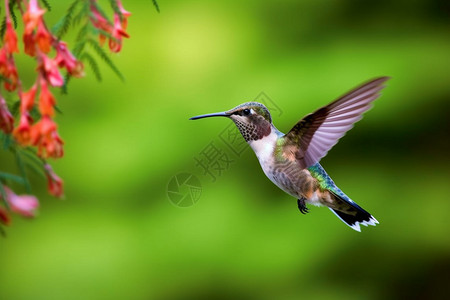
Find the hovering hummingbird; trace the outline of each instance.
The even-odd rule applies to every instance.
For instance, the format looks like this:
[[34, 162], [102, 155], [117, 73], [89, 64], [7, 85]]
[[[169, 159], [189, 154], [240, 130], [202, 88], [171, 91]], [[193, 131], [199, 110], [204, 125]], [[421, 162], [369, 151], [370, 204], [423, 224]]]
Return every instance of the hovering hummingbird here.
[[270, 113], [263, 104], [256, 102], [247, 102], [227, 111], [223, 112], [201, 115], [189, 119], [194, 120], [209, 117], [228, 117], [235, 123], [243, 137], [254, 151], [266, 176], [281, 189], [297, 199], [298, 208], [302, 214], [309, 212], [306, 203], [318, 206], [327, 206], [333, 213], [354, 230], [360, 231], [360, 224], [366, 226], [379, 224], [376, 219], [352, 200], [338, 188], [322, 167], [319, 162], [347, 131], [351, 129], [354, 123], [362, 119], [362, 114], [371, 108], [373, 101], [379, 97], [379, 92], [384, 88], [384, 84], [390, 77], [380, 77], [363, 84], [336, 100], [301, 119], [287, 134], [283, 134], [273, 125]]

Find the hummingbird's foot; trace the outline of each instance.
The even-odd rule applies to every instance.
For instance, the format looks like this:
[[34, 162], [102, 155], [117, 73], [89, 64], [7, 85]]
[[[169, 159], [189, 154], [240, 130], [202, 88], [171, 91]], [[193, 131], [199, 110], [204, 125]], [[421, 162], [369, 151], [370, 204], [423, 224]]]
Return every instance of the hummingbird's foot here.
[[309, 211], [307, 207], [306, 206], [305, 202], [306, 198], [300, 198], [302, 199], [298, 199], [297, 204], [298, 202], [298, 207], [301, 213], [304, 214], [308, 213]]

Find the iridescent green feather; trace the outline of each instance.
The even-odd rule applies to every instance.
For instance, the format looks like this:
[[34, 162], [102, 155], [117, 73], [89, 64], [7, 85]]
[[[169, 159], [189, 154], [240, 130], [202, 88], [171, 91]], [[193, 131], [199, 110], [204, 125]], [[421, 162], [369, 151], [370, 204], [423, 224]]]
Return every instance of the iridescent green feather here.
[[274, 151], [274, 156], [277, 161], [284, 161], [285, 159], [283, 155], [286, 138], [285, 137], [281, 137], [277, 139], [276, 144]]
[[312, 166], [307, 168], [313, 177], [317, 179], [322, 190], [326, 189], [330, 189], [331, 187], [335, 186], [334, 182], [332, 180], [321, 166], [320, 164], [316, 163], [316, 164]]
[[318, 180], [320, 188], [323, 190], [329, 190], [343, 199], [352, 201], [336, 186], [334, 182], [319, 163], [317, 163], [312, 166], [307, 168], [311, 175]]

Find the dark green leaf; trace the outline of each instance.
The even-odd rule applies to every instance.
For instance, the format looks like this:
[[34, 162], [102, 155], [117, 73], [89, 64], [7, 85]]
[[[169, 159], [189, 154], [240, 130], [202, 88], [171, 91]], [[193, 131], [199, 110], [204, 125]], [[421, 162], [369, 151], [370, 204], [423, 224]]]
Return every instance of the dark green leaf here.
[[37, 120], [41, 119], [41, 115], [42, 116], [39, 110], [35, 104], [31, 109], [30, 112], [30, 116], [31, 116], [33, 120]]
[[63, 113], [63, 112], [58, 105], [54, 105], [54, 108], [56, 112], [62, 115]]
[[92, 39], [89, 39], [88, 42], [89, 44], [92, 48], [97, 54], [112, 70], [122, 81], [124, 81], [124, 77], [112, 61], [108, 55], [102, 48], [98, 43], [98, 42]]
[[84, 52], [80, 60], [87, 61], [95, 75], [97, 80], [100, 81], [102, 81], [100, 70], [97, 63], [93, 57], [88, 53]]
[[41, 0], [42, 4], [46, 7], [48, 11], [51, 11], [51, 7], [47, 0]]
[[115, 13], [120, 14], [118, 15], [122, 16], [122, 14], [117, 4], [116, 0], [110, 0], [110, 3], [111, 7]]
[[[89, 24], [87, 23], [80, 29], [75, 40], [77, 44], [81, 43], [85, 43], [85, 41], [89, 32]], [[74, 55], [76, 55], [74, 49]], [[77, 46], [74, 47], [77, 48]]]
[[10, 134], [6, 134], [8, 135], [4, 135], [3, 144], [3, 148], [4, 150], [8, 150], [11, 146], [14, 141]]
[[0, 80], [3, 81], [8, 82], [6, 83], [11, 83], [11, 80], [9, 78], [5, 77], [2, 75], [0, 75]]
[[156, 0], [152, 0], [152, 2], [158, 13], [160, 12], [159, 6]]
[[73, 26], [75, 26], [79, 24], [83, 19], [88, 17], [90, 12], [89, 7], [89, 1], [84, 1], [83, 4], [82, 8], [80, 10], [73, 18], [72, 22]]
[[12, 107], [11, 112], [14, 117], [18, 117], [19, 115], [21, 102], [20, 99], [15, 102], [14, 102]]
[[0, 224], [0, 234], [3, 235], [1, 236], [5, 238], [6, 236], [6, 232], [2, 226]]
[[68, 83], [70, 82], [71, 76], [69, 73], [66, 73], [64, 77], [64, 83], [62, 87], [61, 86], [61, 90], [62, 94], [67, 94], [68, 92]]
[[3, 39], [6, 31], [6, 17], [4, 17], [2, 21], [0, 29], [0, 33], [1, 39]]
[[100, 34], [108, 38], [109, 39], [111, 39], [117, 42], [119, 42], [119, 41], [116, 37], [112, 36], [109, 32], [99, 29], [93, 28], [93, 30], [92, 30], [94, 34], [94, 35], [98, 35]]
[[23, 185], [25, 182], [24, 178], [21, 177], [13, 174], [2, 172], [0, 172], [0, 179], [6, 180], [10, 180]]
[[15, 28], [17, 28], [17, 18], [14, 11], [14, 4], [18, 3], [15, 1], [9, 1], [9, 7], [10, 15], [13, 21], [14, 27]]
[[103, 18], [105, 18], [111, 25], [113, 24], [105, 13], [102, 9], [98, 4], [98, 3], [94, 1], [90, 1], [90, 4], [94, 6]]
[[68, 9], [65, 15], [53, 26], [52, 31], [60, 40], [64, 34], [66, 34], [71, 25], [73, 16], [79, 2], [78, 0], [75, 0]]
[[16, 161], [20, 173], [24, 180], [24, 186], [27, 193], [31, 193], [31, 188], [26, 172], [24, 163], [20, 154], [18, 151], [15, 151]]
[[25, 162], [27, 168], [33, 172], [34, 173], [45, 179], [46, 179], [46, 176], [43, 170], [41, 169], [33, 163], [29, 162]]
[[22, 154], [27, 157], [27, 159], [34, 161], [36, 164], [41, 165], [43, 166], [44, 162], [42, 159], [37, 156], [36, 152], [33, 148], [29, 147], [28, 147], [21, 151], [21, 155]]
[[0, 191], [1, 199], [2, 199], [5, 206], [9, 209], [10, 209], [10, 207], [8, 201], [6, 200], [7, 198], [6, 192], [3, 186], [3, 183], [0, 179]]
[[44, 164], [43, 160], [38, 157], [32, 148], [27, 148], [23, 151], [21, 151], [21, 155], [22, 153], [26, 158], [26, 160], [24, 160], [26, 167], [38, 175], [44, 178], [46, 178], [45, 173], [43, 169], [43, 164]]
[[86, 44], [86, 40], [83, 40], [76, 43], [74, 48], [72, 52], [75, 57], [80, 57], [80, 55], [83, 51]]

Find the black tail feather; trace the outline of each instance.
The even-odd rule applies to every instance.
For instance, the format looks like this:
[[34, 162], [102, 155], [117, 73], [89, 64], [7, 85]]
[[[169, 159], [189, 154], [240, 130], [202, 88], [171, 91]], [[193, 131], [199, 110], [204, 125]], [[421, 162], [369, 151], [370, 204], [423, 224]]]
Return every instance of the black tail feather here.
[[375, 226], [378, 222], [375, 218], [366, 211], [359, 207], [361, 209], [357, 211], [355, 215], [351, 214], [348, 214], [344, 212], [329, 208], [334, 213], [345, 223], [350, 227], [356, 231], [360, 231], [360, 224], [366, 226], [371, 225]]
[[335, 196], [339, 209], [339, 210], [331, 208], [330, 209], [335, 215], [350, 227], [356, 231], [360, 231], [360, 225], [368, 226], [369, 225], [375, 226], [378, 222], [371, 214], [366, 211], [340, 191], [343, 195], [339, 195], [336, 193], [331, 192]]

